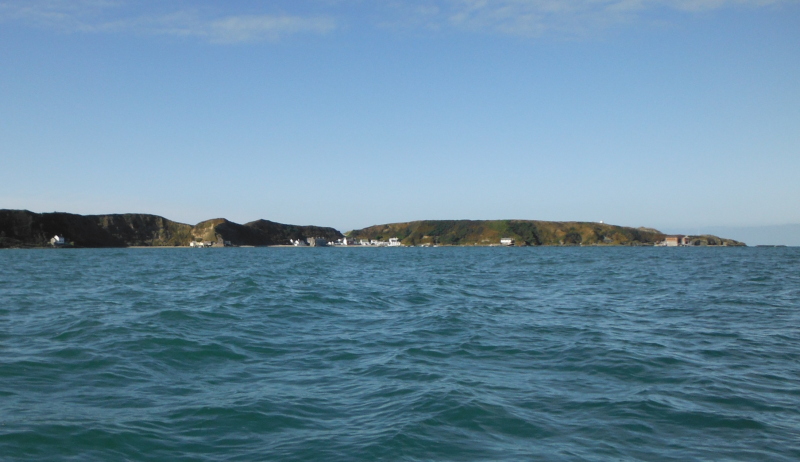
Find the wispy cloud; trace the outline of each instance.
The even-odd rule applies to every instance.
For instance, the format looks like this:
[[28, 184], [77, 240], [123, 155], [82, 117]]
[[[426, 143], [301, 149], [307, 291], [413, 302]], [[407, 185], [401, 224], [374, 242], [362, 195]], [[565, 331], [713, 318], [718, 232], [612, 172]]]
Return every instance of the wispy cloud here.
[[304, 11], [304, 14], [268, 13], [261, 11], [242, 11], [236, 2], [151, 2], [127, 0], [0, 0], [0, 21], [11, 21], [68, 32], [105, 33], [125, 33], [187, 37], [214, 43], [241, 43], [279, 40], [285, 37], [303, 34], [327, 34], [340, 29], [342, 23], [399, 30], [451, 30], [535, 37], [548, 34], [583, 35], [628, 23], [651, 20], [666, 12], [692, 15], [727, 8], [758, 8], [788, 4], [800, 5], [800, 0], [382, 0], [378, 2], [359, 0], [303, 0], [264, 2], [259, 8], [274, 8], [282, 4], [290, 11]]
[[229, 43], [256, 41], [267, 39], [275, 40], [282, 36], [301, 33], [314, 33], [321, 34], [330, 32], [336, 28], [335, 21], [329, 18], [319, 17], [310, 18], [291, 16], [249, 15], [251, 16], [231, 16], [212, 21], [207, 26], [205, 34], [209, 39], [216, 42]]
[[661, 11], [693, 12], [708, 11], [734, 6], [747, 7], [760, 7], [785, 3], [797, 3], [797, 0], [450, 0], [448, 21], [452, 26], [474, 30], [490, 31], [513, 35], [536, 36], [549, 32], [583, 33], [602, 28], [639, 19], [649, 14]]
[[540, 36], [546, 34], [582, 35], [610, 27], [647, 19], [665, 12], [692, 14], [732, 7], [755, 8], [783, 4], [800, 3], [796, 0], [407, 0], [403, 2], [387, 2], [387, 8], [401, 20], [405, 18], [409, 24], [423, 24], [429, 29], [440, 29], [449, 28], [477, 32], [486, 32], [519, 36]]
[[164, 35], [195, 38], [214, 43], [240, 43], [278, 40], [284, 37], [299, 34], [326, 34], [338, 28], [336, 20], [328, 16], [307, 16], [284, 14], [224, 14], [205, 8], [188, 8], [171, 11], [139, 12], [134, 4], [120, 0], [27, 0], [22, 1], [0, 1], [0, 21], [13, 21], [35, 26], [68, 32], [101, 33], [120, 32], [144, 35]]

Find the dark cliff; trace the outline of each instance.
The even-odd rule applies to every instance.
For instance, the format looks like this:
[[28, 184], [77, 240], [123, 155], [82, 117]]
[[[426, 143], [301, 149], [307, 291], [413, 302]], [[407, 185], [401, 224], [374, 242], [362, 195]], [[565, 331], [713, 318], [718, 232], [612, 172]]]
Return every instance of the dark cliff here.
[[142, 214], [82, 215], [58, 212], [39, 214], [24, 210], [0, 210], [0, 247], [39, 247], [48, 245], [50, 238], [57, 234], [65, 236], [72, 245], [79, 247], [123, 247], [133, 245], [153, 246], [174, 245], [186, 245], [191, 235], [191, 226], [174, 222], [158, 216]]
[[265, 220], [258, 220], [241, 225], [224, 219], [214, 219], [197, 224], [194, 228], [193, 234], [197, 240], [216, 242], [222, 243], [227, 241], [234, 245], [250, 245], [254, 246], [285, 245], [289, 244], [290, 240], [303, 239], [314, 237], [321, 237], [331, 241], [344, 237], [341, 233], [333, 228], [327, 227], [288, 225]]
[[288, 244], [290, 239], [304, 239], [310, 237], [323, 237], [332, 241], [344, 236], [333, 228], [289, 225], [260, 220], [242, 225], [223, 219], [208, 220], [194, 226], [172, 221], [156, 215], [140, 214], [80, 215], [59, 212], [38, 214], [25, 210], [0, 210], [0, 247], [46, 247], [54, 235], [64, 236], [71, 246], [80, 247], [174, 246], [186, 246], [193, 241], [208, 241], [222, 244], [225, 240], [234, 245], [252, 245], [256, 246]]

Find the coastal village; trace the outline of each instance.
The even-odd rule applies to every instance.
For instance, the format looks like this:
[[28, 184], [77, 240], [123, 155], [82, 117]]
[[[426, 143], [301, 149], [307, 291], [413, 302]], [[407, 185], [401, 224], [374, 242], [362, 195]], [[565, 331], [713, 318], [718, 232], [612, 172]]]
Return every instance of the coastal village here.
[[[303, 239], [290, 239], [290, 246], [297, 247], [414, 247], [414, 245], [407, 246], [401, 242], [399, 238], [393, 237], [387, 241], [372, 239], [355, 239], [346, 237], [329, 242], [326, 238], [314, 237]], [[718, 244], [706, 244], [696, 239], [696, 236], [682, 235], [668, 235], [661, 241], [654, 243], [655, 247], [683, 247], [707, 245], [714, 246]], [[490, 247], [512, 247], [517, 246], [516, 239], [508, 237], [504, 237], [497, 243], [486, 245]], [[210, 241], [200, 242], [192, 241], [189, 246], [196, 248], [220, 247], [220, 243]], [[65, 244], [63, 237], [55, 236], [51, 241], [52, 245], [57, 246]], [[416, 247], [438, 247], [438, 244], [421, 244]], [[231, 241], [223, 241], [221, 246], [228, 247], [232, 246]], [[718, 245], [726, 246], [726, 242], [722, 242]]]
[[342, 246], [395, 247], [404, 247], [405, 245], [401, 243], [399, 238], [395, 237], [391, 238], [387, 241], [360, 239], [358, 240], [345, 237], [329, 243], [326, 239], [318, 237], [310, 238], [303, 240], [302, 239], [290, 240], [290, 242], [293, 246], [300, 247]]
[[[275, 247], [416, 247], [413, 245], [407, 246], [397, 237], [393, 237], [386, 241], [374, 239], [355, 239], [346, 236], [331, 242], [322, 237], [315, 237], [303, 239], [289, 239], [289, 245], [278, 245]], [[666, 235], [663, 241], [655, 242], [654, 247], [679, 247], [728, 245], [723, 241], [718, 244], [699, 241], [696, 236], [682, 235]], [[219, 241], [191, 241], [187, 247], [194, 248], [229, 247], [254, 247], [252, 246], [237, 246], [226, 240]], [[70, 242], [62, 235], [55, 235], [48, 241], [51, 247], [59, 248], [70, 247]], [[502, 237], [499, 243], [489, 243], [487, 247], [512, 247], [517, 246], [516, 239], [508, 237]], [[419, 244], [417, 247], [438, 247], [439, 244]]]
[[[391, 238], [387, 241], [371, 240], [361, 239], [357, 240], [345, 237], [334, 241], [329, 241], [325, 238], [321, 237], [314, 237], [303, 239], [289, 239], [290, 245], [276, 245], [276, 247], [318, 247], [347, 246], [352, 247], [356, 246], [377, 247], [406, 247], [401, 243], [399, 238]], [[191, 241], [188, 247], [197, 248], [220, 247], [234, 247], [230, 241], [222, 241], [221, 246], [219, 241]]]
[[[279, 245], [276, 247], [416, 247], [412, 245], [408, 246], [401, 242], [399, 238], [393, 237], [387, 241], [350, 238], [346, 237], [329, 242], [325, 237], [315, 237], [303, 239], [289, 239], [290, 245]], [[718, 244], [701, 243], [695, 236], [683, 235], [668, 235], [661, 241], [654, 243], [655, 247], [684, 247], [706, 245], [714, 246]], [[243, 247], [231, 244], [231, 241], [225, 240], [221, 241], [191, 241], [187, 247], [194, 248], [231, 247]], [[69, 247], [70, 244], [63, 235], [55, 235], [49, 241], [50, 246], [57, 248]], [[500, 239], [500, 243], [488, 244], [488, 247], [512, 247], [517, 246], [515, 238], [505, 237]], [[438, 247], [438, 244], [421, 244], [417, 247]], [[719, 246], [726, 246], [726, 242], [720, 242]]]
[[[392, 247], [406, 247], [406, 245], [401, 243], [399, 238], [395, 237], [391, 238], [387, 241], [360, 239], [351, 239], [346, 237], [329, 243], [325, 238], [309, 238], [305, 240], [298, 239], [290, 241], [292, 245], [298, 247], [342, 246]], [[697, 240], [695, 236], [683, 235], [669, 235], [662, 241], [655, 243], [654, 246], [659, 247], [679, 247], [698, 246], [703, 245]], [[500, 239], [499, 244], [488, 244], [489, 248], [499, 246], [510, 247], [517, 246], [515, 238], [505, 237]], [[438, 244], [422, 244], [418, 247], [438, 247]], [[725, 241], [718, 245], [726, 246]]]

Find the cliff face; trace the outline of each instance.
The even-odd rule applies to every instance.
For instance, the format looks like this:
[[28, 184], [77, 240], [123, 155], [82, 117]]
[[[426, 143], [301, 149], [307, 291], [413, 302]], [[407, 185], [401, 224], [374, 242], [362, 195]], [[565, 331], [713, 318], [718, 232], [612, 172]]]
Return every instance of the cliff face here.
[[78, 247], [123, 247], [132, 245], [151, 246], [178, 245], [189, 245], [192, 226], [174, 222], [159, 216], [143, 214], [90, 215], [86, 216], [59, 212], [39, 214], [24, 210], [0, 210], [0, 247], [39, 247], [48, 245], [50, 238], [57, 234], [66, 237], [71, 244]]
[[[657, 230], [646, 228], [631, 228], [591, 222], [556, 222], [525, 220], [429, 220], [404, 223], [378, 225], [350, 232], [349, 236], [358, 239], [369, 239], [386, 240], [392, 237], [398, 237], [406, 245], [432, 244], [453, 245], [486, 245], [499, 244], [501, 238], [513, 238], [517, 245], [653, 245], [664, 240], [665, 235]], [[713, 236], [701, 236], [693, 241], [700, 245], [744, 245], [738, 242]]]
[[127, 246], [175, 246], [188, 245], [191, 236], [192, 226], [172, 221], [159, 216], [140, 214], [107, 215], [87, 216], [97, 222], [100, 228], [106, 231]]
[[344, 236], [333, 228], [288, 225], [261, 220], [242, 225], [223, 219], [207, 220], [194, 226], [175, 222], [159, 216], [143, 214], [80, 215], [65, 213], [49, 213], [39, 214], [24, 210], [0, 210], [0, 247], [44, 247], [49, 245], [49, 240], [57, 234], [66, 238], [68, 242], [77, 247], [173, 246], [187, 246], [192, 241], [208, 241], [221, 244], [226, 240], [235, 245], [252, 245], [257, 246], [283, 244], [289, 244], [289, 239], [304, 239], [308, 237], [323, 237], [331, 241]]
[[289, 244], [290, 240], [303, 239], [311, 237], [323, 237], [331, 242], [344, 236], [338, 231], [329, 227], [307, 226], [288, 225], [264, 220], [258, 220], [241, 225], [224, 219], [214, 219], [199, 223], [194, 228], [193, 233], [196, 240], [207, 241], [222, 243], [227, 241], [234, 245], [250, 245], [254, 246], [283, 245]]

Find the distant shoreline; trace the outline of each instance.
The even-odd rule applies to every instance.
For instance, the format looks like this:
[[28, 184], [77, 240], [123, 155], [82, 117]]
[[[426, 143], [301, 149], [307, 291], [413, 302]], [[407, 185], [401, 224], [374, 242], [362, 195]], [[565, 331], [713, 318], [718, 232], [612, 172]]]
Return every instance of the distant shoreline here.
[[191, 225], [175, 222], [160, 216], [145, 214], [80, 215], [61, 212], [45, 213], [1, 209], [0, 214], [0, 248], [61, 247], [88, 248], [138, 248], [241, 247], [292, 247], [296, 244], [308, 242], [311, 247], [329, 244], [362, 243], [352, 247], [395, 246], [457, 246], [461, 247], [530, 246], [743, 246], [743, 242], [711, 235], [669, 235], [652, 228], [616, 226], [600, 222], [557, 222], [534, 220], [427, 220], [377, 225], [343, 234], [334, 228], [310, 225], [289, 225], [261, 219], [240, 225], [220, 217]]
[[[509, 246], [489, 245], [440, 245], [435, 247], [429, 246], [400, 246], [396, 247], [380, 246], [363, 246], [359, 245], [349, 246], [318, 246], [320, 247], [285, 245], [251, 246], [209, 247], [206, 249], [267, 248], [281, 248], [304, 249], [322, 248], [341, 249], [379, 249], [402, 248], [408, 249], [417, 248], [514, 248], [518, 249], [527, 248], [649, 248], [672, 248], [664, 246], [634, 245], [550, 245]], [[137, 250], [148, 249], [196, 249], [189, 246], [138, 246], [116, 247], [42, 247], [32, 246], [30, 247], [0, 247], [0, 251], [19, 250], [45, 250], [49, 251], [66, 250], [83, 250], [87, 249], [102, 250], [116, 250], [133, 249]], [[757, 248], [762, 249], [771, 248], [795, 248], [800, 246], [778, 245], [736, 246], [718, 245], [714, 246], [684, 246], [675, 248]]]

